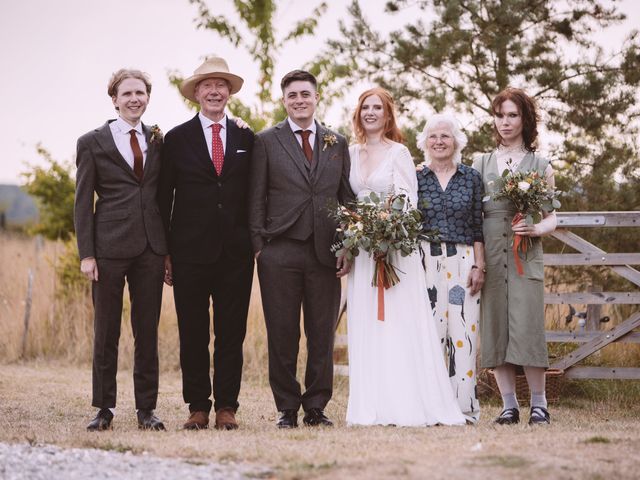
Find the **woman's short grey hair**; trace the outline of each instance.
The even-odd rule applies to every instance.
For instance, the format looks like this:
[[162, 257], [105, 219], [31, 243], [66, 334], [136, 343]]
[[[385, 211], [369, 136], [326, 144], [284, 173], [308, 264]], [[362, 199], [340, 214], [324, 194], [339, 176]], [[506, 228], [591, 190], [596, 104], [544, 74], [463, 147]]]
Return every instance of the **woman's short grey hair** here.
[[462, 130], [459, 122], [453, 114], [447, 113], [439, 113], [431, 116], [427, 121], [422, 131], [417, 138], [417, 145], [425, 154], [425, 158], [428, 159], [428, 153], [427, 142], [429, 134], [440, 125], [443, 124], [450, 128], [454, 140], [455, 148], [453, 158], [455, 164], [460, 163], [462, 157], [461, 152], [467, 144], [468, 140], [466, 135]]

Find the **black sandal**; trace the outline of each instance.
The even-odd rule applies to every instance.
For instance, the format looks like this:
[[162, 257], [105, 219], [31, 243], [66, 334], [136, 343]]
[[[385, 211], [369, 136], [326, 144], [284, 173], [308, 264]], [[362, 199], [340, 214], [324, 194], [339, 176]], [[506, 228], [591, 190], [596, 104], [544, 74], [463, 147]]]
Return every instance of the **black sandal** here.
[[547, 409], [543, 407], [539, 406], [534, 406], [536, 407], [531, 407], [530, 414], [529, 425], [544, 424], [550, 424], [550, 415]]
[[519, 423], [520, 420], [519, 409], [515, 408], [510, 408], [502, 411], [499, 416], [495, 419], [494, 423], [502, 425], [511, 425]]

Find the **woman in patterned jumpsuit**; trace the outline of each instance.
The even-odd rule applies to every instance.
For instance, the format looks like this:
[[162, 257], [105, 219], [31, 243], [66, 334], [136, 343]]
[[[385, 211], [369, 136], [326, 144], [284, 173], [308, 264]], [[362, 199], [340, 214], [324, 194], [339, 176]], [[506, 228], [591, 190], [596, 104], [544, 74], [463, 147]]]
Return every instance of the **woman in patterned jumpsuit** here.
[[483, 183], [480, 173], [461, 163], [461, 152], [467, 142], [466, 136], [461, 130], [455, 117], [447, 114], [436, 114], [429, 119], [417, 141], [426, 156], [425, 166], [418, 172], [419, 194], [419, 205], [425, 217], [423, 228], [425, 232], [435, 232], [435, 241], [423, 243], [423, 265], [425, 269], [428, 296], [439, 333], [441, 343], [448, 365], [450, 379], [460, 407], [468, 422], [473, 424], [478, 421], [480, 412], [476, 389], [476, 365], [478, 326], [480, 311], [480, 293], [484, 280], [485, 269], [482, 218]]

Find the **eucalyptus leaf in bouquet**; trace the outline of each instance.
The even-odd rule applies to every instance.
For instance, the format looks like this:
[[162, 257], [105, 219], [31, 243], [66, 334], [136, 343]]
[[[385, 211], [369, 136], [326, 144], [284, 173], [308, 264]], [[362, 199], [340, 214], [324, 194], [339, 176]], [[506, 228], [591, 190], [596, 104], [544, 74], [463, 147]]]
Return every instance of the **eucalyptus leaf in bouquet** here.
[[[371, 285], [379, 288], [379, 300], [382, 291], [396, 285], [400, 280], [392, 259], [395, 254], [407, 257], [418, 250], [420, 241], [425, 237], [422, 233], [423, 217], [421, 211], [413, 208], [407, 195], [403, 193], [384, 196], [372, 192], [364, 198], [347, 206], [341, 205], [332, 210], [331, 214], [339, 223], [338, 229], [341, 239], [331, 247], [336, 256], [345, 256], [350, 261], [362, 251], [366, 252], [377, 262]], [[379, 302], [379, 318], [384, 315], [380, 311], [380, 299]]]

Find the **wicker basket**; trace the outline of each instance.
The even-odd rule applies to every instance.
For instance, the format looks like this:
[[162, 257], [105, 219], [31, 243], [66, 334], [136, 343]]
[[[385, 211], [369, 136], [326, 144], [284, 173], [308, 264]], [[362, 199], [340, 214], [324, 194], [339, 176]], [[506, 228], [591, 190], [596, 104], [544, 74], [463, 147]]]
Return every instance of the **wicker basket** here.
[[[563, 384], [564, 370], [550, 369], [545, 372], [546, 382], [546, 397], [548, 403], [557, 403], [560, 397]], [[519, 402], [524, 405], [528, 405], [530, 400], [530, 394], [528, 385], [524, 374], [516, 374], [516, 395]], [[500, 393], [495, 378], [493, 369], [485, 369], [485, 375], [481, 375], [481, 379], [486, 379], [486, 389], [490, 391], [495, 396], [500, 398]]]

